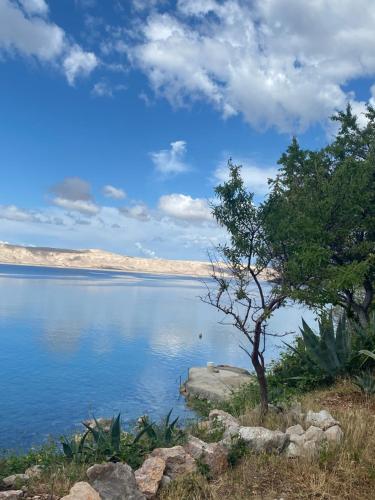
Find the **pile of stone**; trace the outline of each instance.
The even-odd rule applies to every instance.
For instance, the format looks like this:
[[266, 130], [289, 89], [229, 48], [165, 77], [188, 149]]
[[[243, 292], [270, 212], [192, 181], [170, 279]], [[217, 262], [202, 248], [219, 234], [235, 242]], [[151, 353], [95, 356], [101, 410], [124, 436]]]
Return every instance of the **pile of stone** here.
[[[298, 424], [291, 426], [284, 432], [258, 427], [242, 426], [238, 420], [228, 413], [220, 410], [212, 410], [209, 415], [209, 420], [201, 424], [209, 431], [215, 429], [219, 425], [223, 430], [222, 440], [217, 443], [207, 443], [193, 436], [189, 436], [184, 446], [176, 446], [169, 448], [158, 448], [153, 451], [138, 470], [134, 472], [130, 466], [125, 463], [108, 463], [94, 465], [87, 470], [87, 482], [76, 483], [62, 500], [143, 500], [155, 498], [159, 490], [180, 476], [196, 471], [198, 464], [206, 464], [211, 477], [219, 476], [228, 468], [228, 450], [237, 439], [241, 439], [252, 452], [259, 453], [282, 453], [291, 458], [298, 457], [314, 458], [324, 444], [331, 443], [338, 445], [344, 437], [340, 425], [327, 411], [323, 410], [317, 413], [310, 411], [305, 415], [294, 410], [293, 418], [297, 417], [305, 425]], [[13, 488], [21, 483], [25, 484], [32, 477], [36, 477], [41, 471], [40, 467], [33, 467], [21, 474], [17, 474], [4, 479], [3, 484], [9, 490], [0, 492], [0, 500], [16, 500], [27, 497], [27, 488], [19, 489]], [[38, 497], [32, 497], [36, 500], [44, 500]]]

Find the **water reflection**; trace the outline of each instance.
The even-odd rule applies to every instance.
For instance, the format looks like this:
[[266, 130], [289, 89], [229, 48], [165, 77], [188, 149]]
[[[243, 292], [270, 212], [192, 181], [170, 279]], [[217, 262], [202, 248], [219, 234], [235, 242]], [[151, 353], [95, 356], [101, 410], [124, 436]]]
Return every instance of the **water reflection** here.
[[[249, 360], [238, 347], [240, 336], [232, 327], [219, 324], [220, 314], [199, 300], [198, 296], [202, 293], [202, 285], [198, 280], [104, 272], [0, 266], [1, 299], [0, 304], [0, 396], [1, 400], [0, 423], [0, 447], [26, 447], [42, 441], [48, 433], [59, 435], [70, 430], [89, 414], [110, 415], [120, 410], [123, 417], [129, 423], [142, 413], [150, 413], [155, 419], [163, 416], [173, 407], [176, 414], [186, 417], [189, 413], [178, 393], [179, 377], [184, 378], [189, 367], [211, 361], [249, 367]], [[302, 312], [308, 320], [312, 314], [295, 307], [279, 310], [269, 325], [275, 331], [297, 330]], [[269, 338], [268, 360], [276, 356], [281, 343], [279, 339]]]

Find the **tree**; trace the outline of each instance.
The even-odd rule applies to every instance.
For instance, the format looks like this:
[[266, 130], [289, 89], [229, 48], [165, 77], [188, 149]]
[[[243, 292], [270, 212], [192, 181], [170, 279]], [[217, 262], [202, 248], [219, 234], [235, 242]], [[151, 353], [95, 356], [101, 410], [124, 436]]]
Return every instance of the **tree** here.
[[[217, 248], [219, 258], [211, 259], [215, 286], [211, 288], [207, 282], [207, 294], [203, 301], [213, 306], [223, 313], [243, 335], [246, 341], [246, 346], [240, 346], [250, 358], [260, 387], [261, 410], [264, 415], [268, 408], [268, 394], [264, 354], [266, 347], [267, 321], [275, 310], [282, 306], [287, 296], [278, 292], [283, 288], [265, 280], [273, 263], [273, 257], [270, 252], [263, 226], [263, 209], [254, 205], [252, 193], [246, 192], [240, 173], [240, 167], [229, 164], [230, 179], [215, 189], [219, 204], [213, 206], [213, 214], [219, 224], [228, 230], [230, 242]], [[274, 269], [273, 277], [277, 277], [279, 284], [282, 276], [282, 268]]]
[[375, 109], [369, 106], [366, 113], [367, 125], [361, 129], [349, 105], [345, 112], [340, 112], [332, 118], [339, 124], [339, 131], [332, 143], [318, 151], [303, 150], [294, 138], [288, 149], [281, 157], [279, 174], [271, 183], [271, 194], [263, 205], [265, 238], [272, 249], [275, 260], [283, 263], [284, 277], [282, 287], [283, 293], [312, 307], [322, 308], [328, 304], [342, 306], [350, 316], [363, 326], [368, 324], [370, 311], [374, 308], [375, 267]]

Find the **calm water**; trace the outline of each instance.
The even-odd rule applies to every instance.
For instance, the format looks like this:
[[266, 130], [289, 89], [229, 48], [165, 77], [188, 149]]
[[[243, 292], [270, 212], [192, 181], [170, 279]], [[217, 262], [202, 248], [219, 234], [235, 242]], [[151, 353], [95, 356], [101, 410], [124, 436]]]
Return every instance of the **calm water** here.
[[[184, 379], [190, 366], [203, 365], [208, 361], [231, 364], [248, 368], [248, 359], [238, 347], [239, 337], [232, 327], [218, 324], [222, 316], [198, 298], [204, 293], [201, 282], [194, 279], [96, 271], [66, 270], [22, 266], [0, 265], [0, 448], [22, 449], [43, 442], [49, 435], [58, 436], [76, 429], [80, 421], [91, 416], [111, 416], [120, 411], [124, 422], [131, 424], [140, 414], [149, 413], [154, 419], [163, 416], [172, 408], [183, 418], [191, 416], [178, 392], [180, 376]], [[297, 330], [302, 312], [307, 319], [310, 314], [295, 307], [281, 310], [272, 321], [272, 331]], [[276, 357], [282, 341], [272, 338], [269, 342], [269, 359]]]

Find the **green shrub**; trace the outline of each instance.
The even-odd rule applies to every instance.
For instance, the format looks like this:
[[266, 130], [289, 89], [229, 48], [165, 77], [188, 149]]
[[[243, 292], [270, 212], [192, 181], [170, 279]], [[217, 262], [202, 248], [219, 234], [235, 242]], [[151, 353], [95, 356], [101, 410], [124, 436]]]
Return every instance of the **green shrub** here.
[[358, 386], [363, 393], [367, 395], [374, 395], [375, 393], [375, 377], [373, 373], [369, 371], [365, 371], [361, 374], [355, 376], [353, 380], [354, 384]]
[[234, 437], [233, 439], [232, 437], [232, 442], [230, 447], [228, 451], [228, 462], [231, 467], [235, 466], [240, 460], [242, 458], [249, 452], [249, 448], [244, 440], [238, 437]]

